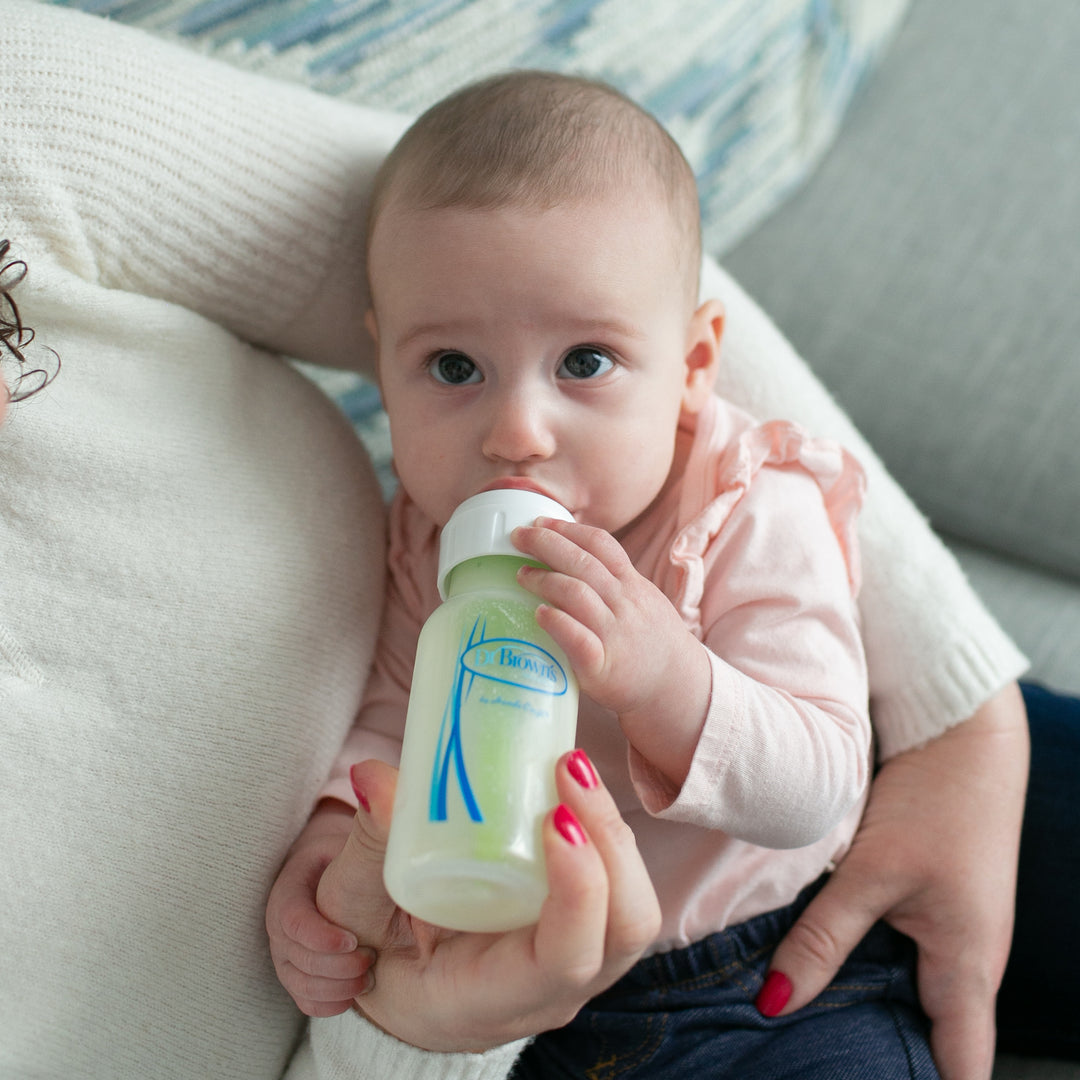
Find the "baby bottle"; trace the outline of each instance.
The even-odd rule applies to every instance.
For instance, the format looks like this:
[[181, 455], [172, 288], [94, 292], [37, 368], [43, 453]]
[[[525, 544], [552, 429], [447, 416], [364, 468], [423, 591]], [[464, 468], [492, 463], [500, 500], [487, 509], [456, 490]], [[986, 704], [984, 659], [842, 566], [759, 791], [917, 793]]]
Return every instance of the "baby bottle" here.
[[449, 929], [495, 932], [535, 923], [548, 890], [541, 841], [543, 818], [556, 803], [554, 763], [575, 744], [578, 686], [564, 654], [534, 620], [538, 599], [516, 583], [516, 571], [527, 559], [510, 543], [511, 530], [542, 515], [572, 521], [570, 513], [550, 498], [527, 491], [507, 489], [484, 492], [461, 503], [445, 526], [440, 537], [438, 584], [444, 603], [430, 616], [419, 635], [384, 874], [387, 891], [400, 907], [418, 918]]

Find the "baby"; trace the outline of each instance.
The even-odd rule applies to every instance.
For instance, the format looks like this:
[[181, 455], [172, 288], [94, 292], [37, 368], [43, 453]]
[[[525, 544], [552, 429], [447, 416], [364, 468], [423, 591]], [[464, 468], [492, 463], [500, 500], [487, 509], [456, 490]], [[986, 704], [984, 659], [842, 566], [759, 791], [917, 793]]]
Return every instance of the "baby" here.
[[[537, 1038], [519, 1060], [515, 1077], [637, 1075], [660, 1080], [737, 1066], [740, 1077], [934, 1077], [905, 943], [881, 927], [817, 1006], [780, 1017], [791, 986], [767, 959], [822, 877], [852, 841], [867, 790], [871, 757], [866, 675], [854, 600], [859, 578], [854, 524], [862, 493], [862, 470], [843, 450], [780, 420], [761, 424], [713, 394], [724, 318], [719, 302], [698, 300], [699, 216], [694, 176], [677, 145], [655, 120], [607, 86], [545, 72], [516, 72], [464, 88], [422, 115], [386, 160], [372, 198], [367, 257], [373, 305], [368, 314], [400, 488], [391, 507], [388, 596], [378, 652], [360, 716], [325, 795], [357, 805], [345, 776], [349, 764], [372, 756], [397, 761], [419, 628], [435, 606], [438, 533], [460, 501], [486, 489], [515, 486], [548, 495], [573, 512], [573, 524], [543, 519], [513, 535], [519, 551], [547, 568], [523, 567], [518, 580], [541, 600], [536, 618], [569, 656], [582, 692], [574, 770], [585, 787], [603, 774], [642, 851], [661, 901], [663, 926], [649, 956], [566, 1027]], [[312, 989], [285, 978], [295, 997]]]

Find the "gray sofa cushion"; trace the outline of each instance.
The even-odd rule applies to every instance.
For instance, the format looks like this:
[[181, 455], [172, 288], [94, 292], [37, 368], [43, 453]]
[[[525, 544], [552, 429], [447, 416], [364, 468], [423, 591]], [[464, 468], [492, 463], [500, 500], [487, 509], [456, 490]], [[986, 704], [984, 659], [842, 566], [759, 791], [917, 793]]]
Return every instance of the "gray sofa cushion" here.
[[1080, 6], [1072, 0], [1041, 0], [1018, 6], [1003, 0], [916, 0], [892, 50], [851, 111], [844, 131], [810, 184], [724, 259], [728, 268], [768, 310], [843, 403], [901, 482], [942, 532], [1080, 579], [1080, 111]]
[[1029, 677], [1064, 692], [1080, 695], [1080, 585], [1075, 581], [966, 543], [951, 541], [950, 546], [978, 594], [1032, 663]]

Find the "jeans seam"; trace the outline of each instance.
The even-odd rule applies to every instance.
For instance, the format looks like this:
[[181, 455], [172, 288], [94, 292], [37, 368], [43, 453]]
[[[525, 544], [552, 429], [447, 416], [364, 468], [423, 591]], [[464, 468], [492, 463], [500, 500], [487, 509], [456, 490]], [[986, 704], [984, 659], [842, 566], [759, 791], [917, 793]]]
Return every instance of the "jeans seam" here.
[[694, 989], [717, 982], [734, 978], [736, 973], [741, 972], [751, 975], [757, 975], [751, 966], [764, 955], [772, 952], [776, 947], [770, 943], [741, 958], [733, 959], [721, 967], [714, 968], [707, 972], [668, 984], [664, 991]]
[[899, 1011], [891, 1002], [885, 1002], [901, 1045], [903, 1049], [908, 1069], [908, 1073], [911, 1080], [915, 1080], [916, 1074], [908, 1039], [900, 1022]]
[[[648, 1014], [646, 1021], [646, 1031], [638, 1045], [630, 1053], [614, 1051], [609, 1056], [597, 1061], [585, 1071], [587, 1080], [614, 1080], [618, 1077], [626, 1075], [654, 1056], [662, 1040], [668, 1023], [661, 1013]], [[604, 1048], [602, 1053], [607, 1052], [608, 1039], [603, 1038]], [[660, 1031], [653, 1031], [658, 1025]]]

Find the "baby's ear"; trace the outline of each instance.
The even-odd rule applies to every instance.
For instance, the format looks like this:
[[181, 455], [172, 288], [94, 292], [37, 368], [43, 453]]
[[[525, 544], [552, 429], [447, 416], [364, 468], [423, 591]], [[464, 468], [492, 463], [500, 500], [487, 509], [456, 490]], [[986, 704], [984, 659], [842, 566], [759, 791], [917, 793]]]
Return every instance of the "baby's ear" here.
[[687, 345], [685, 360], [685, 385], [683, 395], [683, 411], [695, 414], [703, 408], [714, 388], [719, 368], [720, 345], [724, 328], [725, 314], [723, 306], [719, 300], [712, 299], [703, 303], [693, 314], [688, 328]]

